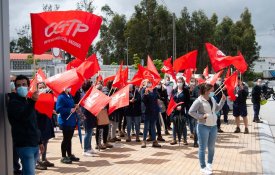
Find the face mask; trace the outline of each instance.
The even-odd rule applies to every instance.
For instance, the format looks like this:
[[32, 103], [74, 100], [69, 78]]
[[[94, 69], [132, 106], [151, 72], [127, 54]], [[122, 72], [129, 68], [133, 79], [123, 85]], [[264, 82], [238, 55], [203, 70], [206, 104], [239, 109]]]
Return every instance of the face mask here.
[[217, 81], [216, 84], [221, 85], [221, 81]]
[[157, 89], [161, 89], [161, 85], [157, 85], [157, 87], [156, 85]]
[[71, 88], [67, 88], [66, 90], [65, 88], [65, 92], [70, 93], [71, 92]]
[[183, 83], [177, 83], [177, 86], [181, 88], [183, 87]]
[[195, 86], [195, 83], [194, 82], [190, 82], [190, 85]]
[[47, 89], [45, 88], [37, 90], [39, 91], [39, 94], [44, 93], [46, 93]]
[[12, 92], [13, 91], [15, 90], [15, 86], [14, 82], [10, 82], [10, 86]]
[[148, 82], [147, 87], [151, 87], [152, 85], [153, 84], [149, 83]]
[[214, 92], [210, 92], [209, 96], [210, 98], [214, 97], [215, 93]]
[[170, 83], [170, 81], [166, 81], [165, 85], [167, 85], [167, 87]]
[[21, 86], [17, 88], [17, 94], [22, 97], [26, 97], [28, 93], [28, 87], [22, 86]]

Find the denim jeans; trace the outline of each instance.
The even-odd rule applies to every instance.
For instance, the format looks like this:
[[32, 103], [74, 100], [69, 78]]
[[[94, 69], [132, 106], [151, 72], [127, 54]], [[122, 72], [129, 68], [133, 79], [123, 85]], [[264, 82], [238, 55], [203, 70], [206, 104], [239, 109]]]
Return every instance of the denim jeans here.
[[35, 175], [35, 167], [39, 154], [39, 150], [38, 146], [36, 147], [16, 147], [16, 152], [17, 150], [18, 155], [21, 160], [22, 165], [22, 169], [23, 175]]
[[126, 116], [127, 122], [127, 136], [130, 137], [131, 135], [131, 128], [133, 128], [132, 125], [133, 123], [135, 127], [134, 127], [136, 132], [136, 136], [138, 136], [140, 131], [140, 127], [141, 117], [139, 116], [134, 116], [136, 117], [130, 116]]
[[92, 146], [91, 148], [92, 134], [92, 128], [85, 128], [84, 144], [84, 152], [88, 152], [86, 151], [91, 150]]
[[190, 130], [191, 134], [194, 134], [194, 129], [193, 122], [194, 118], [188, 114], [187, 113], [187, 118], [188, 126]]
[[144, 122], [144, 126], [143, 137], [143, 141], [146, 141], [147, 134], [149, 129], [151, 130], [151, 137], [154, 142], [156, 139], [156, 120], [149, 119], [145, 119]]
[[254, 120], [259, 120], [260, 104], [261, 103], [255, 103], [253, 104], [254, 116]]
[[201, 168], [205, 168], [206, 167], [205, 158], [205, 152], [207, 146], [208, 148], [208, 163], [211, 164], [212, 164], [214, 155], [216, 138], [217, 138], [217, 126], [207, 126], [203, 124], [197, 124], [197, 130], [199, 145], [199, 159]]

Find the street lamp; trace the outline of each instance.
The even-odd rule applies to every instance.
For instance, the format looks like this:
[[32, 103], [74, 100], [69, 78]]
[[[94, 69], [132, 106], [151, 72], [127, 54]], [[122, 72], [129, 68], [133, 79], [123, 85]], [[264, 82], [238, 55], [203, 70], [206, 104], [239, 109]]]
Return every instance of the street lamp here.
[[127, 37], [126, 41], [127, 43], [127, 67], [128, 65], [128, 41], [130, 37]]

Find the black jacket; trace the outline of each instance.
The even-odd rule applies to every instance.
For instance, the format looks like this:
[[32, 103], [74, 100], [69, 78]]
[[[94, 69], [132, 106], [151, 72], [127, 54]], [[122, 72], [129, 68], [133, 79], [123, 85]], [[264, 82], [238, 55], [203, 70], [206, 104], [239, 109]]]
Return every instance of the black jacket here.
[[11, 126], [13, 141], [15, 147], [33, 147], [38, 146], [40, 142], [41, 144], [40, 132], [38, 128], [36, 114], [34, 106], [36, 102], [31, 99], [28, 98], [28, 99], [21, 97], [16, 94], [17, 95], [10, 99], [8, 106], [8, 116]]
[[183, 102], [185, 102], [179, 106], [181, 106], [181, 110], [179, 111], [175, 109], [174, 110], [171, 115], [174, 117], [174, 116], [183, 115], [185, 116], [186, 115], [186, 111], [190, 110], [189, 109], [190, 103], [190, 93], [188, 89], [184, 88], [183, 88], [182, 92], [178, 94], [178, 89], [173, 90], [173, 96], [174, 100], [176, 103]]
[[234, 100], [234, 104], [241, 105], [246, 105], [246, 102], [248, 94], [248, 88], [246, 86], [242, 86], [245, 88], [241, 89], [240, 89], [238, 85], [235, 90], [235, 94], [237, 94], [237, 97], [235, 101]]
[[252, 103], [258, 103], [259, 104], [261, 100], [261, 96], [262, 90], [261, 86], [257, 85], [253, 87], [252, 92]]
[[136, 90], [135, 91], [135, 96], [132, 91], [131, 93], [130, 91], [129, 96], [129, 100], [131, 100], [134, 96], [134, 100], [135, 99], [133, 103], [130, 103], [129, 101], [129, 106], [125, 107], [125, 116], [141, 116], [141, 97], [140, 93]]
[[41, 135], [41, 139], [42, 141], [46, 141], [50, 139], [55, 137], [54, 128], [53, 120], [47, 117], [47, 115], [39, 113], [37, 110], [36, 112], [38, 127], [40, 131]]

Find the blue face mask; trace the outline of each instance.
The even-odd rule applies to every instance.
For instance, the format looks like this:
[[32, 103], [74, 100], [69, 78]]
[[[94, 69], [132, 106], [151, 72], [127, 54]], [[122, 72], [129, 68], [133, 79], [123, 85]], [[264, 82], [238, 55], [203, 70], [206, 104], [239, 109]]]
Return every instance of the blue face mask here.
[[215, 96], [215, 93], [214, 92], [210, 92], [209, 96], [210, 98]]
[[22, 97], [26, 97], [28, 93], [28, 88], [29, 87], [21, 86], [16, 89], [18, 90], [16, 90], [18, 95]]

